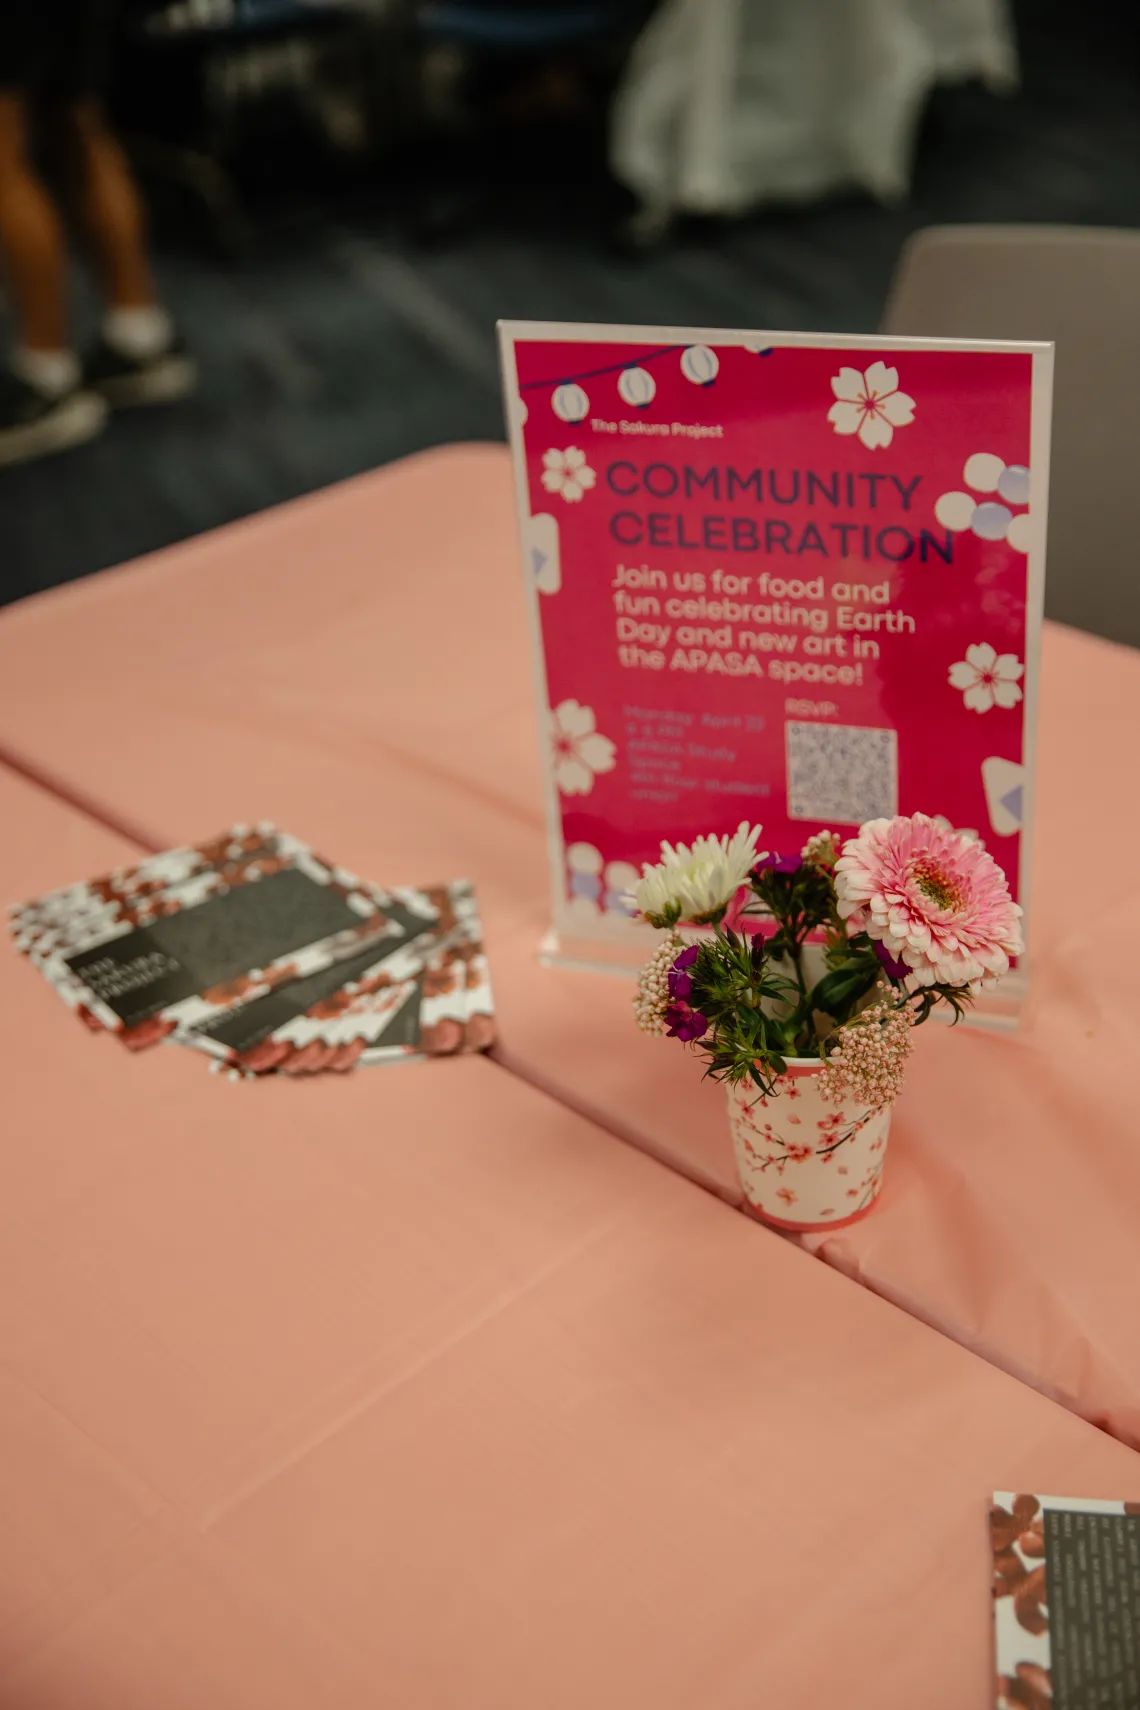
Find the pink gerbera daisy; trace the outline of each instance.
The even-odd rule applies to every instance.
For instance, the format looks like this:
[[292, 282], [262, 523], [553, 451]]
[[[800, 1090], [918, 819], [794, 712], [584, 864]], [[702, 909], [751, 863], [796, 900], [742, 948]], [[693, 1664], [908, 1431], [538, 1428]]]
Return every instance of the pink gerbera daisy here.
[[977, 985], [1007, 973], [1010, 957], [1023, 953], [1019, 906], [1011, 899], [1005, 875], [981, 845], [922, 814], [869, 821], [846, 846], [836, 865], [835, 880], [839, 912], [853, 931], [865, 931], [891, 955], [909, 968], [913, 985]]

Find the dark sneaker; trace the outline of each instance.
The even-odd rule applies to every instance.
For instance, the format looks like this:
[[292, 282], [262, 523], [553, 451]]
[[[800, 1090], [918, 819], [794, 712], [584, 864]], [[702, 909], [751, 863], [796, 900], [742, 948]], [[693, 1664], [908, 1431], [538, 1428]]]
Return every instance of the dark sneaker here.
[[84, 384], [103, 398], [113, 409], [177, 401], [192, 392], [197, 382], [197, 368], [178, 336], [162, 354], [150, 358], [137, 359], [124, 355], [103, 338], [85, 364]]
[[99, 433], [107, 419], [107, 406], [103, 398], [77, 387], [58, 397], [50, 397], [10, 370], [4, 368], [0, 373], [0, 465], [16, 464], [83, 443]]

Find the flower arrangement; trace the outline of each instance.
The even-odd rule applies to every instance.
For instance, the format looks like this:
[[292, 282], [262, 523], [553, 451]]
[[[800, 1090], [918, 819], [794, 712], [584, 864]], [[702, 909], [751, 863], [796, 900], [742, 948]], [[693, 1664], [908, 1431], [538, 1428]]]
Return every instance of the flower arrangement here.
[[[815, 1060], [821, 1097], [882, 1111], [898, 1097], [914, 1028], [944, 1004], [959, 1018], [982, 988], [996, 983], [1023, 949], [1019, 915], [1002, 871], [976, 838], [954, 831], [944, 820], [916, 814], [869, 821], [845, 843], [828, 830], [813, 836], [795, 856], [758, 852], [760, 828], [742, 824], [733, 837], [699, 837], [691, 846], [663, 844], [661, 862], [645, 868], [631, 900], [641, 918], [668, 933], [639, 977], [635, 1015], [642, 1030], [679, 1039], [705, 1055], [707, 1075], [735, 1087], [751, 1081], [765, 1099], [788, 1087], [788, 1064]], [[712, 929], [692, 943], [677, 931], [683, 925]]]

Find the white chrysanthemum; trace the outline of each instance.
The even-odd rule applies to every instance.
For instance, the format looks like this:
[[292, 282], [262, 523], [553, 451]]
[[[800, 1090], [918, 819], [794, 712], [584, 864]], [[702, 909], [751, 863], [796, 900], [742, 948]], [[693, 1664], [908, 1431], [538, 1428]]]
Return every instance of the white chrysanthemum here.
[[662, 843], [662, 859], [657, 865], [644, 865], [641, 879], [632, 895], [636, 910], [654, 925], [671, 925], [678, 921], [703, 922], [721, 913], [758, 861], [757, 842], [762, 829], [742, 822], [734, 836], [702, 836], [691, 845]]

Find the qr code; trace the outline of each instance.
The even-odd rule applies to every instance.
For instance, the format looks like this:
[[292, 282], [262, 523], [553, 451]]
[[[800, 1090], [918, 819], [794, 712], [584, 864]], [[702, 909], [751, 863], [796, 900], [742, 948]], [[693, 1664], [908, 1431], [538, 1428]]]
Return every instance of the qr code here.
[[893, 817], [897, 812], [897, 738], [895, 730], [790, 721], [785, 724], [786, 736], [788, 816], [792, 819], [858, 826], [870, 818]]

